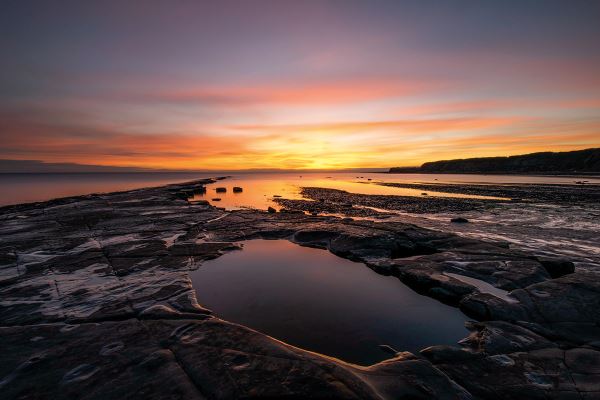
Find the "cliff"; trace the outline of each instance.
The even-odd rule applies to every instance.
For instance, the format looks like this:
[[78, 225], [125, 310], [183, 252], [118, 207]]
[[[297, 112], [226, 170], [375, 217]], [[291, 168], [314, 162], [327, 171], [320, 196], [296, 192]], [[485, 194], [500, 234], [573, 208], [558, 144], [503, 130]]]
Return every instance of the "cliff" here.
[[389, 172], [396, 173], [410, 172], [433, 173], [536, 173], [558, 174], [579, 173], [600, 173], [600, 147], [582, 150], [566, 152], [544, 152], [504, 157], [493, 157], [447, 160], [424, 163], [420, 168], [392, 167]]

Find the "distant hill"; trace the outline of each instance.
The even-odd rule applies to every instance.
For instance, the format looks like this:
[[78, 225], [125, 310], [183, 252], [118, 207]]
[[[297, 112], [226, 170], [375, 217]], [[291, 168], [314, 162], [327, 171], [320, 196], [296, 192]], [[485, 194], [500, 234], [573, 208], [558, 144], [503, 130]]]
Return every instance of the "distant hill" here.
[[412, 172], [427, 173], [454, 173], [529, 174], [539, 173], [548, 174], [593, 173], [600, 173], [600, 147], [582, 150], [565, 152], [544, 152], [504, 157], [493, 157], [447, 160], [424, 163], [421, 167], [398, 167], [390, 168], [389, 173], [408, 173]]

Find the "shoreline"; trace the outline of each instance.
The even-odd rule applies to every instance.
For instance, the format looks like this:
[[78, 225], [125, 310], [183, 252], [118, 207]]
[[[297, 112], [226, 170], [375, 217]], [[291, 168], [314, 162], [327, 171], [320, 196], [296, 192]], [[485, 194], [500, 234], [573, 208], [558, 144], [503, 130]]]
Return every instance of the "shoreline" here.
[[[569, 260], [548, 259], [502, 245], [463, 237], [400, 222], [375, 222], [289, 212], [270, 213], [256, 210], [227, 211], [205, 204], [190, 204], [185, 198], [213, 181], [197, 181], [119, 192], [70, 197], [66, 199], [0, 208], [0, 246], [3, 250], [0, 286], [0, 338], [9, 344], [0, 373], [10, 385], [2, 387], [8, 399], [28, 394], [40, 397], [60, 397], [58, 393], [103, 396], [111, 390], [119, 390], [122, 398], [150, 385], [159, 397], [171, 395], [173, 390], [187, 392], [198, 386], [211, 398], [320, 393], [322, 397], [351, 398], [396, 398], [417, 393], [424, 384], [430, 391], [426, 397], [449, 398], [472, 396], [495, 398], [499, 392], [505, 397], [517, 397], [525, 387], [533, 393], [562, 393], [572, 389], [572, 379], [582, 368], [593, 372], [600, 363], [600, 351], [595, 348], [600, 335], [588, 322], [600, 320], [600, 309], [593, 305], [600, 287], [598, 273], [574, 269]], [[255, 238], [287, 240], [302, 246], [314, 247], [360, 263], [380, 274], [395, 276], [419, 293], [456, 307], [479, 322], [468, 324], [472, 334], [457, 346], [432, 346], [415, 355], [401, 351], [382, 363], [361, 367], [294, 347], [240, 325], [227, 323], [197, 302], [187, 271], [238, 247], [237, 243]], [[516, 301], [510, 302], [481, 291], [466, 279], [457, 279], [450, 274], [460, 274], [508, 292]], [[593, 393], [595, 388], [589, 381], [577, 381], [577, 391]], [[555, 385], [539, 384], [550, 379], [553, 366], [562, 370]], [[564, 358], [577, 357], [577, 363], [564, 366]], [[124, 354], [134, 363], [122, 363], [117, 356]], [[29, 362], [41, 367], [34, 369], [19, 368]], [[589, 379], [600, 379], [600, 372], [589, 375]], [[486, 373], [502, 367], [503, 374]], [[149, 370], [142, 367], [146, 362], [156, 366]]]
[[[120, 177], [135, 176], [154, 177], [158, 178], [171, 175], [180, 175], [180, 179], [170, 182], [161, 181], [153, 182], [149, 180], [148, 182], [141, 181], [137, 183], [132, 183], [133, 186], [125, 187], [126, 182], [122, 182], [122, 188], [115, 191], [124, 191], [159, 186], [175, 183], [182, 183], [196, 178], [187, 173], [153, 172], [104, 172], [56, 173], [52, 172], [46, 173], [30, 173], [0, 173], [0, 177], [25, 177], [29, 176], [39, 178], [46, 176], [57, 177], [65, 176], [74, 178], [111, 176]], [[74, 181], [73, 185], [84, 185], [83, 192], [78, 192], [74, 189], [67, 194], [24, 201], [17, 201], [2, 205], [0, 207], [13, 206], [30, 203], [37, 203], [47, 201], [55, 201], [59, 199], [101, 193], [109, 193], [116, 190], [100, 190], [94, 189], [94, 181], [82, 183]], [[473, 173], [464, 175], [487, 177], [486, 176], [528, 177], [553, 178], [584, 178], [600, 179], [600, 176], [543, 175], [517, 175], [492, 174], [486, 175]], [[35, 191], [41, 182], [34, 181], [30, 183], [31, 187], [27, 186], [27, 182], [19, 183], [19, 185], [14, 187], [13, 190], [22, 191]], [[565, 182], [531, 182], [530, 185], [575, 185], [575, 183]], [[385, 176], [403, 175], [387, 172], [368, 172], [373, 174], [373, 180], [381, 179]], [[348, 180], [355, 179], [354, 173], [345, 171], [328, 171], [332, 174], [348, 174]], [[223, 176], [219, 174], [213, 176], [224, 178], [236, 177], [235, 175], [229, 175]], [[482, 182], [485, 185], [499, 185], [499, 182]], [[596, 186], [600, 183], [592, 182], [581, 186]], [[99, 182], [98, 186], [111, 186], [107, 182]], [[236, 176], [242, 178], [253, 175], [249, 173]], [[279, 174], [268, 172], [267, 176], [276, 176]], [[462, 182], [462, 184], [471, 185], [477, 182]], [[7, 185], [14, 185], [14, 181], [6, 181]], [[199, 175], [203, 179], [211, 176]], [[437, 175], [422, 173], [426, 176]], [[448, 173], [439, 175], [457, 175]], [[310, 173], [319, 175], [321, 172]], [[405, 175], [413, 175], [411, 172]], [[400, 184], [411, 184], [408, 182]], [[516, 182], [523, 185], [528, 183], [520, 183]], [[60, 181], [55, 184], [60, 185]]]
[[552, 172], [548, 173], [540, 172], [532, 172], [528, 173], [524, 172], [456, 172], [444, 171], [436, 172], [420, 171], [400, 172], [386, 171], [388, 172], [381, 172], [392, 175], [411, 174], [440, 175], [483, 175], [481, 176], [490, 175], [495, 176], [499, 175], [514, 176], [522, 176], [526, 177], [528, 176], [551, 177], [571, 177], [576, 178], [580, 177], [583, 178], [585, 177], [600, 178], [600, 172], [584, 172], [580, 173], [568, 172], [560, 173], [562, 172]]

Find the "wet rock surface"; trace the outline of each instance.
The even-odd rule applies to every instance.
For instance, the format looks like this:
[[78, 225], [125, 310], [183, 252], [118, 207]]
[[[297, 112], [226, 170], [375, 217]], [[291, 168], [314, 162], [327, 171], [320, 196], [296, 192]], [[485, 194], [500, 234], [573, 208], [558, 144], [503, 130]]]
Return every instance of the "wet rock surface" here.
[[[565, 189], [568, 193], [579, 193], [577, 202], [564, 202], [552, 200], [552, 195], [546, 200], [521, 199], [509, 201], [454, 198], [438, 198], [433, 196], [413, 197], [392, 195], [382, 196], [357, 195], [336, 190], [317, 188], [305, 188], [302, 192], [311, 199], [305, 200], [274, 199], [286, 209], [317, 215], [333, 215], [380, 221], [398, 221], [407, 222], [432, 229], [450, 232], [466, 237], [505, 243], [541, 257], [564, 259], [573, 262], [577, 268], [600, 270], [600, 210], [600, 206], [593, 195], [595, 189], [590, 185], [572, 186]], [[564, 185], [543, 185], [524, 184], [515, 186], [532, 193], [548, 191], [546, 186], [555, 186], [555, 191], [560, 191]], [[470, 185], [451, 185], [454, 193], [466, 194]], [[486, 186], [493, 190], [504, 185], [481, 185], [481, 194], [495, 194], [486, 192]], [[470, 223], [456, 223], [451, 220], [458, 217], [466, 218]], [[412, 184], [397, 184], [411, 188]], [[586, 190], [578, 191], [581, 186]]]
[[[0, 372], [1, 398], [81, 398], [85, 399], [156, 398], [213, 399], [280, 397], [292, 398], [421, 399], [599, 398], [600, 390], [600, 275], [594, 271], [571, 269], [568, 260], [552, 262], [504, 246], [434, 231], [399, 222], [374, 222], [287, 212], [272, 213], [250, 210], [227, 212], [204, 203], [185, 200], [213, 181], [203, 181], [116, 193], [83, 196], [0, 208], [0, 342], [3, 354]], [[289, 346], [253, 330], [221, 320], [197, 302], [188, 274], [203, 262], [239, 248], [237, 242], [254, 238], [290, 240], [301, 245], [326, 249], [341, 257], [360, 261], [381, 274], [396, 276], [417, 291], [458, 307], [477, 321], [470, 326], [472, 334], [456, 346], [432, 346], [417, 356], [400, 350], [391, 359], [369, 367], [361, 367]], [[484, 291], [484, 283], [507, 293], [501, 296]], [[346, 208], [355, 198], [342, 201], [343, 193], [335, 193]]]
[[495, 204], [499, 200], [491, 200], [471, 199], [424, 196], [373, 195], [350, 193], [342, 190], [310, 187], [302, 187], [301, 192], [302, 196], [310, 200], [295, 200], [279, 198], [273, 200], [287, 209], [321, 213], [337, 213], [357, 217], [381, 214], [375, 209], [393, 210], [414, 213], [447, 212], [457, 212], [484, 209]]
[[589, 202], [596, 203], [600, 202], [600, 185], [584, 185], [544, 184], [504, 184], [500, 185], [486, 184], [429, 184], [378, 182], [377, 184], [385, 186], [423, 190], [483, 196], [488, 196], [504, 198], [509, 198], [514, 201], [542, 202], [556, 204], [588, 203]]

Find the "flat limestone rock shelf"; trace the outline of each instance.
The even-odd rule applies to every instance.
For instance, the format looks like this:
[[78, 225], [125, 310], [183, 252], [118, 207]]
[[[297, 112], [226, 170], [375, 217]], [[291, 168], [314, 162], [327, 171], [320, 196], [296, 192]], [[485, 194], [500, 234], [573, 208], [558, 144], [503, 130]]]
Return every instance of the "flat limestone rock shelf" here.
[[399, 351], [410, 351], [414, 353], [432, 344], [454, 344], [469, 334], [464, 326], [466, 317], [457, 309], [416, 293], [395, 278], [378, 274], [362, 264], [343, 259], [323, 250], [299, 246], [285, 240], [253, 240], [243, 242], [243, 250], [229, 253], [217, 259], [209, 261], [190, 274], [199, 303], [215, 312], [217, 316], [252, 328], [293, 345], [361, 365], [369, 365], [393, 357], [389, 352], [385, 352], [378, 346], [388, 345]]
[[[115, 193], [89, 195], [0, 208], [0, 398], [5, 399], [237, 399], [241, 398], [336, 399], [595, 399], [600, 394], [600, 275], [593, 270], [551, 268], [566, 263], [545, 261], [519, 250], [396, 221], [375, 222], [291, 213], [270, 213], [253, 210], [224, 211], [203, 202], [191, 203], [186, 200], [216, 181], [207, 180]], [[347, 260], [360, 262], [378, 273], [397, 277], [413, 290], [455, 306], [477, 322], [466, 326], [472, 333], [458, 345], [439, 344], [420, 351], [424, 358], [405, 352], [365, 368], [288, 345], [252, 329], [219, 318], [199, 305], [189, 274], [215, 258], [235, 256], [241, 242], [255, 239], [285, 239], [300, 245], [321, 248]], [[465, 279], [456, 279], [452, 274], [469, 277], [505, 291], [513, 302], [480, 290]]]

